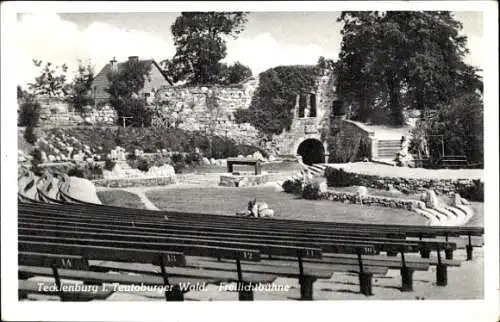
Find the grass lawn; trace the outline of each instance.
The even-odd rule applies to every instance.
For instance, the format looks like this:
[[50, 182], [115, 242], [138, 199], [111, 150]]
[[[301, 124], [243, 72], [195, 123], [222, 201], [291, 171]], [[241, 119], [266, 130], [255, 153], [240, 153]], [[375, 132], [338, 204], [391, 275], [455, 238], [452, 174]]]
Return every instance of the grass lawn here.
[[97, 194], [98, 197], [104, 205], [116, 206], [123, 207], [139, 209], [147, 209], [143, 203], [137, 195], [123, 190], [107, 190], [105, 191], [98, 191]]
[[418, 225], [425, 225], [425, 218], [406, 210], [387, 208], [383, 207], [346, 204], [324, 200], [318, 201], [301, 199], [291, 194], [275, 191], [273, 187], [251, 187], [245, 188], [213, 187], [207, 188], [188, 187], [179, 189], [171, 188], [147, 191], [146, 195], [152, 203], [162, 210], [211, 213], [223, 215], [234, 215], [236, 211], [244, 210], [249, 200], [255, 198], [266, 203], [275, 210], [275, 218], [326, 221], [379, 223]]

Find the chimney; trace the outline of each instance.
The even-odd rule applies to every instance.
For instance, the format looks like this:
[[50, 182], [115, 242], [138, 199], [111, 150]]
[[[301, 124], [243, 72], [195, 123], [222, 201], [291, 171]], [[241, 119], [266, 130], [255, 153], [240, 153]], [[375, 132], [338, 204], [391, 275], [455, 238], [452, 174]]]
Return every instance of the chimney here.
[[112, 60], [110, 60], [110, 63], [111, 71], [116, 72], [117, 70], [117, 62], [115, 58], [114, 56]]
[[130, 62], [138, 62], [139, 60], [138, 56], [129, 56], [128, 59]]

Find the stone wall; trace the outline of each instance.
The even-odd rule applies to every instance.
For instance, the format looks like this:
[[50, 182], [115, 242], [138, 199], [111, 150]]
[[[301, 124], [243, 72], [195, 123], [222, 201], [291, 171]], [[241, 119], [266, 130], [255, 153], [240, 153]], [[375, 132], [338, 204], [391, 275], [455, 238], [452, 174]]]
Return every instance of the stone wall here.
[[[229, 137], [241, 144], [245, 144], [258, 145], [260, 137], [258, 130], [248, 123], [238, 124], [234, 122], [234, 112], [239, 109], [247, 109], [250, 105], [255, 90], [258, 86], [258, 78], [252, 78], [239, 85], [220, 87], [222, 86], [206, 87], [202, 86], [186, 87], [167, 87], [160, 89], [158, 94], [167, 104], [164, 113], [169, 114], [173, 112], [181, 121], [179, 128], [192, 131], [202, 131], [215, 122], [214, 131], [216, 135]], [[219, 108], [218, 112], [210, 112], [207, 106], [207, 96], [212, 96], [213, 94], [216, 98]]]
[[113, 108], [107, 105], [97, 108], [89, 108], [83, 113], [78, 112], [73, 109], [70, 104], [61, 99], [53, 98], [38, 98], [37, 100], [41, 106], [39, 124], [39, 126], [44, 127], [72, 126], [85, 125], [112, 125], [116, 124], [117, 114]]
[[269, 175], [267, 174], [255, 175], [251, 174], [245, 175], [239, 175], [230, 174], [226, 175], [221, 175], [219, 183], [220, 186], [233, 187], [246, 187], [260, 185], [269, 182]]
[[169, 176], [167, 177], [161, 177], [139, 178], [112, 179], [106, 179], [94, 180], [93, 183], [97, 186], [113, 188], [126, 188], [130, 187], [151, 186], [163, 186], [177, 183], [175, 176]]
[[327, 140], [328, 146], [328, 162], [337, 163], [360, 161], [371, 158], [371, 145], [372, 141], [371, 137], [372, 133], [366, 131], [354, 123], [339, 117], [333, 117], [331, 121], [331, 126]]
[[[259, 146], [274, 154], [283, 155], [296, 155], [298, 146], [305, 140], [312, 138], [321, 141], [327, 151], [327, 135], [329, 131], [332, 104], [336, 97], [334, 84], [335, 80], [331, 73], [326, 72], [317, 78], [315, 90], [310, 93], [297, 93], [296, 107], [294, 113], [294, 118], [290, 130], [278, 135], [273, 136], [270, 141], [264, 142], [263, 138], [257, 129], [248, 123], [237, 124], [234, 119], [234, 112], [240, 109], [248, 109], [259, 83], [258, 77], [252, 77], [239, 84], [231, 86], [184, 86], [174, 87], [168, 86], [160, 88], [157, 94], [165, 102], [163, 114], [167, 117], [182, 120], [178, 128], [187, 130], [202, 131], [206, 130], [215, 118], [217, 120], [213, 130], [216, 135], [233, 139], [238, 143]], [[109, 106], [90, 109], [82, 115], [75, 111], [64, 101], [55, 99], [39, 99], [42, 109], [40, 127], [48, 127], [89, 125], [107, 125], [116, 124], [117, 118], [116, 111]], [[314, 95], [317, 113], [315, 117], [299, 117], [298, 109], [299, 105], [299, 95]], [[207, 96], [216, 96], [219, 108], [217, 117], [207, 107]], [[154, 126], [163, 126], [163, 119], [159, 123]], [[312, 103], [308, 100], [308, 107]]]

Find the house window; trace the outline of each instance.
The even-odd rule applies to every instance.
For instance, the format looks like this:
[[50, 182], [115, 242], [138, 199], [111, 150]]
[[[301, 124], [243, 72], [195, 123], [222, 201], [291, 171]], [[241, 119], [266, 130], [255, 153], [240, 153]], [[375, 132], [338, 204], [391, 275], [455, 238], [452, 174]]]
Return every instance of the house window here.
[[311, 117], [315, 117], [317, 116], [316, 101], [316, 95], [314, 94], [310, 94], [309, 97], [310, 111], [308, 116]]

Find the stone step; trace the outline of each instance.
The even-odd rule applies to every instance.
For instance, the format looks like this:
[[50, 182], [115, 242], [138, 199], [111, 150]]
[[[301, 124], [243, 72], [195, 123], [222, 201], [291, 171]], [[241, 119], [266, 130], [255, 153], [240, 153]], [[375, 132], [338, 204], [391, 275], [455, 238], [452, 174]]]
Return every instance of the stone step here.
[[398, 151], [402, 149], [398, 146], [397, 147], [395, 146], [393, 147], [378, 147], [378, 150], [398, 150]]
[[401, 141], [399, 140], [387, 140], [381, 139], [376, 142], [383, 143], [394, 143], [401, 144]]

